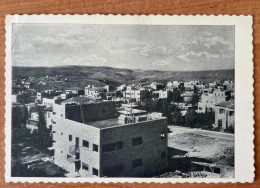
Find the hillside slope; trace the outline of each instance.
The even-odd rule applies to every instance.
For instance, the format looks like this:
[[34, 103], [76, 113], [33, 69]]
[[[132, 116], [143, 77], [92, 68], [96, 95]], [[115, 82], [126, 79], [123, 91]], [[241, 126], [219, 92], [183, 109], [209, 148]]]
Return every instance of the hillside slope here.
[[154, 81], [166, 83], [168, 81], [176, 80], [181, 81], [197, 80], [201, 80], [207, 83], [216, 80], [234, 80], [234, 70], [225, 70], [203, 71], [178, 71], [174, 72], [170, 71], [143, 70], [137, 69], [133, 70], [127, 69], [123, 69], [108, 67], [101, 67], [79, 66], [67, 66], [63, 67], [53, 67], [49, 68], [45, 67], [13, 67], [13, 79], [25, 77], [42, 77], [47, 75], [52, 76], [58, 75], [62, 75], [67, 78], [80, 81], [84, 84], [92, 84], [92, 82], [98, 85], [110, 84], [117, 85], [127, 83], [125, 84], [138, 83], [149, 83]]

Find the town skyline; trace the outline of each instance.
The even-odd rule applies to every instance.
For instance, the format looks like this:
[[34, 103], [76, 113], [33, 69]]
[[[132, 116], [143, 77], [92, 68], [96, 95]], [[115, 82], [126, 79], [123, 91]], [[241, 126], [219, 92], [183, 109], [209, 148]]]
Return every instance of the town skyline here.
[[13, 57], [13, 66], [19, 66], [36, 67], [77, 66], [81, 65], [88, 66], [100, 66], [131, 69], [171, 71], [191, 71], [214, 70], [221, 70], [234, 69], [234, 26], [180, 26], [144, 25], [83, 25], [67, 24], [63, 25], [55, 24], [14, 24], [13, 31], [14, 38], [12, 51]]

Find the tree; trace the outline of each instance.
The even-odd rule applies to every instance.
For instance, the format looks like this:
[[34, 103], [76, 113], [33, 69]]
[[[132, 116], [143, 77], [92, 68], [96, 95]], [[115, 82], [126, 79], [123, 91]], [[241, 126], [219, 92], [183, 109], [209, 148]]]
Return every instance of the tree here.
[[198, 89], [194, 84], [194, 93], [198, 93]]
[[18, 106], [12, 107], [12, 127], [15, 128], [21, 128], [22, 125], [25, 125], [28, 118], [28, 111], [25, 105], [21, 106]]
[[182, 115], [178, 109], [176, 107], [175, 110], [173, 114], [172, 115], [172, 122], [177, 125], [183, 125], [183, 119]]
[[173, 95], [172, 91], [168, 91], [167, 100], [169, 104], [173, 99]]
[[199, 101], [199, 97], [197, 93], [194, 93], [192, 96], [192, 98], [190, 102], [192, 105], [196, 105]]
[[26, 106], [24, 104], [22, 107], [23, 117], [22, 121], [23, 125], [26, 125], [26, 122], [29, 116], [28, 110]]
[[187, 126], [194, 128], [197, 124], [197, 114], [194, 109], [189, 109], [185, 116], [185, 118]]
[[174, 103], [175, 102], [182, 102], [181, 94], [179, 90], [176, 88], [174, 89], [173, 90], [172, 95]]
[[46, 148], [51, 146], [52, 138], [51, 140], [50, 131], [51, 130], [47, 129], [46, 124], [45, 117], [42, 109], [38, 106], [37, 109], [39, 116], [38, 135], [37, 133], [38, 137], [37, 138], [38, 142], [38, 146], [41, 148], [47, 149]]

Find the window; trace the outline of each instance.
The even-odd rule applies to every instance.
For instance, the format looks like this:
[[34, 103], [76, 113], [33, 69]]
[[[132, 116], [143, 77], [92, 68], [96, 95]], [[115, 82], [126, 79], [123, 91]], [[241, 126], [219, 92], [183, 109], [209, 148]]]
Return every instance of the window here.
[[72, 135], [69, 135], [69, 141], [72, 141]]
[[94, 144], [93, 145], [93, 151], [99, 152], [98, 151], [98, 145]]
[[62, 135], [63, 135], [62, 131], [61, 134]]
[[67, 159], [71, 158], [72, 156], [68, 154], [67, 155]]
[[160, 139], [165, 139], [166, 138], [166, 134], [165, 133], [161, 133], [160, 137], [162, 138]]
[[63, 153], [62, 149], [61, 152], [62, 153]]
[[95, 168], [92, 169], [92, 174], [98, 176], [98, 170]]
[[142, 143], [142, 137], [135, 137], [137, 138], [133, 138], [132, 141], [132, 146], [141, 145]]
[[61, 117], [63, 117], [63, 114], [61, 114]]
[[88, 172], [89, 168], [88, 164], [87, 164], [83, 162], [82, 163], [82, 168], [83, 170], [87, 170]]
[[166, 157], [166, 152], [165, 151], [161, 153], [161, 159], [165, 159]]
[[50, 118], [50, 113], [48, 111], [48, 118]]
[[85, 140], [84, 139], [82, 144], [84, 148], [89, 148], [89, 142]]
[[110, 152], [124, 148], [123, 147], [123, 142], [121, 141], [118, 142], [109, 144], [103, 145], [102, 150], [102, 152]]
[[226, 111], [223, 109], [219, 109], [219, 113], [222, 114]]
[[137, 167], [142, 166], [142, 158], [135, 160], [132, 162], [132, 168], [136, 168]]

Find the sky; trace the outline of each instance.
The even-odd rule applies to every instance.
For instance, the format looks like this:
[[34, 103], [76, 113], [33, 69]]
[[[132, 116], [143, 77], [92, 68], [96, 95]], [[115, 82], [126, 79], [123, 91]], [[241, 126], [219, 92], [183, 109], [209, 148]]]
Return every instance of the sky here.
[[234, 69], [235, 57], [234, 47], [235, 43], [234, 26], [200, 26], [162, 25], [104, 25], [98, 24], [94, 25], [86, 24], [13, 24], [12, 53], [12, 66], [45, 66], [49, 67], [56, 66], [79, 65], [94, 66], [106, 66], [119, 68], [153, 70], [176, 71], [224, 70], [225, 69]]

